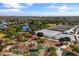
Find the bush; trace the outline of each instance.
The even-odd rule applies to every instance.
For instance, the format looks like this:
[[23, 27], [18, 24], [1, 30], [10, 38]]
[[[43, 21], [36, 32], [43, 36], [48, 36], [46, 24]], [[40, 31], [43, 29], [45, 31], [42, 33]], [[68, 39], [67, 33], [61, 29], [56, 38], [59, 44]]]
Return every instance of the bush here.
[[25, 42], [28, 41], [28, 38], [25, 38], [21, 40], [21, 42]]
[[38, 38], [37, 41], [38, 44], [44, 43], [45, 40], [40, 38]]
[[73, 46], [71, 49], [74, 51], [78, 52], [79, 54], [79, 46]]
[[71, 40], [71, 38], [69, 37], [63, 37], [59, 38], [59, 41], [62, 42], [70, 42]]
[[65, 37], [65, 40], [69, 42], [70, 41], [71, 41], [70, 37]]
[[64, 51], [63, 54], [63, 56], [76, 56], [76, 55], [69, 51]]
[[38, 32], [37, 35], [39, 37], [43, 37], [43, 33], [42, 32]]
[[28, 32], [20, 34], [22, 35], [26, 38], [31, 38], [32, 36], [33, 35]]
[[64, 42], [65, 40], [65, 38], [61, 37], [63, 38], [59, 38], [60, 43], [61, 42]]
[[51, 47], [48, 48], [47, 51], [48, 52], [50, 53], [50, 56], [56, 56], [57, 55], [56, 52], [56, 48], [51, 46]]
[[0, 52], [3, 50], [4, 46], [0, 46]]
[[50, 56], [57, 56], [56, 52], [54, 51], [52, 52], [50, 52]]
[[10, 34], [6, 34], [4, 37], [4, 38], [8, 38], [12, 37], [12, 34], [8, 33]]

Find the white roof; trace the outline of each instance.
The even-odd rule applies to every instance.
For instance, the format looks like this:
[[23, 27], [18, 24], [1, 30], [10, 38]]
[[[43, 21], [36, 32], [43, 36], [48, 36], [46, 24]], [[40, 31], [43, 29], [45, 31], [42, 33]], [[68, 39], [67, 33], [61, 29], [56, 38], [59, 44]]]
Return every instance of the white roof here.
[[40, 32], [44, 33], [44, 36], [50, 38], [55, 37], [53, 38], [58, 39], [62, 37], [70, 37], [73, 42], [75, 39], [74, 35], [67, 34], [63, 34], [63, 33], [59, 31], [56, 31], [45, 29], [41, 30], [36, 32], [36, 33]]
[[57, 35], [63, 33], [59, 31], [55, 31], [44, 29], [39, 31], [38, 31], [35, 33], [40, 32], [44, 33], [44, 36], [51, 38]]

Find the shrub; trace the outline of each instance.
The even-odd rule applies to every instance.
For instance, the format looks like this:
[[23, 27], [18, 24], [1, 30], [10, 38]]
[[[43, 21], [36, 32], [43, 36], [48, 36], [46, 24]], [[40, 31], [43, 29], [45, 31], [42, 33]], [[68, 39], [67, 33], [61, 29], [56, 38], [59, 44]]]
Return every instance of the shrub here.
[[50, 56], [56, 56], [57, 55], [56, 52], [56, 48], [51, 46], [46, 50], [50, 53]]
[[76, 56], [76, 55], [69, 51], [64, 51], [63, 54], [63, 56]]
[[42, 32], [38, 32], [37, 35], [39, 37], [43, 37], [43, 33]]
[[60, 43], [61, 42], [64, 42], [65, 40], [65, 38], [61, 37], [63, 38], [59, 38]]
[[20, 34], [22, 35], [26, 38], [31, 38], [32, 36], [33, 35], [28, 32]]
[[70, 37], [65, 37], [66, 42], [67, 41], [71, 41]]
[[0, 46], [0, 52], [3, 50], [4, 46]]
[[45, 40], [40, 38], [38, 38], [37, 41], [38, 44], [44, 43]]

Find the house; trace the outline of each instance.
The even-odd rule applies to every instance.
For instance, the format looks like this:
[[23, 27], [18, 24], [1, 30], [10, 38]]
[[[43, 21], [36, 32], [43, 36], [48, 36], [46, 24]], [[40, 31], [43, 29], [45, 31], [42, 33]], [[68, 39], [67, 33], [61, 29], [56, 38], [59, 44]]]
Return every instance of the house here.
[[74, 41], [75, 41], [79, 42], [79, 25], [75, 26], [58, 26], [53, 28], [45, 29], [38, 31], [35, 33], [42, 32], [44, 34], [44, 38], [45, 37], [51, 38], [58, 39], [62, 37], [67, 37], [71, 38], [72, 43]]
[[25, 32], [29, 32], [29, 26], [23, 26], [23, 31]]
[[0, 30], [3, 30], [8, 28], [7, 24], [8, 26], [8, 23], [6, 22], [1, 22], [0, 25]]
[[8, 28], [7, 25], [1, 24], [0, 25], [0, 30]]
[[59, 31], [47, 30], [49, 29], [45, 29], [38, 31], [35, 33], [42, 32], [44, 35], [44, 37], [51, 38], [52, 38], [59, 34], [61, 34], [63, 33]]
[[29, 28], [28, 24], [26, 22], [25, 24], [22, 28], [24, 32], [29, 32], [30, 29]]

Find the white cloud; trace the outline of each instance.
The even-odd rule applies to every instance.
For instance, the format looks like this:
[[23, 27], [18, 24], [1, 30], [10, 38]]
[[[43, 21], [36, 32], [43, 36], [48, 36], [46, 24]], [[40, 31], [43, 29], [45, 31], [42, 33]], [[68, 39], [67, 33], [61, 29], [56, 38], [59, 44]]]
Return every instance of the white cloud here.
[[[26, 6], [21, 5], [21, 3], [3, 3], [4, 5], [4, 7], [11, 8], [16, 8], [20, 9], [25, 7]], [[23, 3], [27, 5], [26, 8], [27, 7], [31, 6], [35, 3]]]
[[21, 15], [25, 15], [25, 13], [18, 9], [3, 9], [1, 10], [0, 11], [0, 15], [7, 15], [5, 16], [9, 15], [9, 16], [13, 15], [17, 16], [16, 15], [18, 16]]
[[63, 5], [59, 7], [57, 7], [57, 11], [58, 10], [61, 12], [65, 12], [70, 10], [74, 8], [70, 7], [66, 6], [68, 5]]
[[60, 12], [66, 12], [71, 10], [75, 8], [71, 7], [70, 7], [66, 5], [59, 6], [51, 5], [46, 8], [48, 8], [54, 10], [56, 10]]
[[29, 6], [31, 6], [35, 3], [25, 3]]
[[51, 2], [56, 3], [79, 3], [79, 0], [0, 0], [0, 3], [30, 3], [28, 2], [33, 3], [46, 3], [44, 2], [49, 3], [53, 3]]
[[57, 7], [54, 5], [50, 5], [45, 8], [47, 8], [52, 9]]
[[21, 15], [25, 15], [25, 11], [24, 13], [21, 9], [25, 7], [26, 8], [27, 8], [33, 5], [33, 3], [24, 3], [28, 6], [25, 6], [20, 3], [3, 3], [3, 6], [7, 8], [5, 9], [0, 10], [0, 13], [3, 14], [3, 13], [6, 14], [16, 14], [14, 15], [18, 14]]
[[18, 13], [19, 14], [20, 13], [24, 14], [23, 13], [20, 9], [24, 7], [25, 6], [22, 6], [18, 3], [3, 3], [3, 6], [7, 8], [5, 9], [0, 10], [0, 13], [5, 13], [3, 14], [9, 13], [7, 14], [13, 13], [17, 14]]
[[19, 12], [21, 10], [17, 9], [4, 9], [0, 10], [0, 12]]
[[4, 3], [4, 7], [11, 8], [21, 8], [22, 6], [21, 7], [19, 3]]

